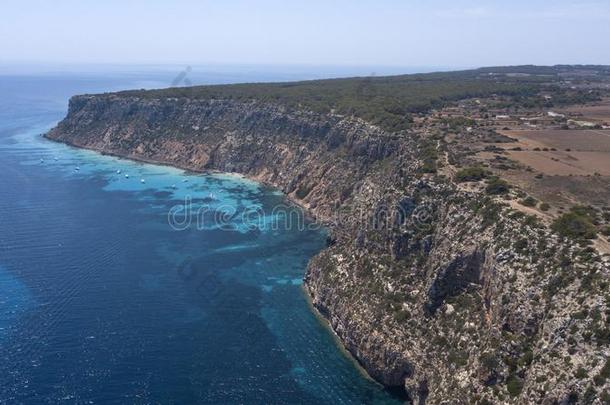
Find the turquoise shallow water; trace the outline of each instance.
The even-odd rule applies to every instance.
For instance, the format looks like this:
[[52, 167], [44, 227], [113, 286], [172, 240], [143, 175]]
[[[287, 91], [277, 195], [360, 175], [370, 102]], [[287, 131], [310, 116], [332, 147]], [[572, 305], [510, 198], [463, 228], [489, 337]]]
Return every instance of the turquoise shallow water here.
[[[256, 183], [231, 175], [194, 175], [175, 168], [143, 164], [72, 148], [45, 140], [40, 136], [65, 114], [68, 95], [133, 87], [134, 77], [103, 79], [75, 77], [0, 77], [0, 333], [0, 403], [391, 403], [397, 400], [364, 376], [341, 351], [328, 331], [311, 312], [300, 283], [309, 258], [325, 246], [323, 230], [282, 228], [283, 216], [272, 214], [272, 208], [286, 203], [282, 195]], [[168, 213], [190, 200], [194, 210], [206, 207], [200, 227], [194, 219], [184, 230], [169, 225]], [[249, 210], [265, 213], [254, 222], [244, 220]], [[224, 220], [220, 224], [212, 219], [219, 213]], [[185, 212], [177, 209], [175, 219]]]

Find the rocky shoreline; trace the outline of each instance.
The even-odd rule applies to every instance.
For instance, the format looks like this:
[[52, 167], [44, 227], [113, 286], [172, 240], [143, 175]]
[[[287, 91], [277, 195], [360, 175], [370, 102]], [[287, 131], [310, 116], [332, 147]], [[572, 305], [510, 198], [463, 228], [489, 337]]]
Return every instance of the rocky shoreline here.
[[[184, 98], [146, 98], [117, 94], [73, 96], [67, 117], [45, 136], [49, 139], [131, 159], [170, 165], [198, 172], [213, 171], [234, 172], [276, 187], [318, 219], [330, 225], [329, 247], [311, 260], [305, 276], [305, 287], [315, 308], [327, 320], [345, 347], [374, 379], [389, 387], [402, 387], [414, 403], [571, 403], [608, 387], [604, 372], [610, 352], [606, 340], [608, 305], [605, 280], [609, 277], [608, 264], [593, 253], [585, 255], [577, 244], [561, 238], [526, 216], [518, 215], [497, 198], [459, 189], [451, 180], [422, 170], [431, 145], [440, 150], [443, 138], [389, 133], [358, 118], [293, 109], [267, 102]], [[592, 403], [603, 403], [596, 396]]]

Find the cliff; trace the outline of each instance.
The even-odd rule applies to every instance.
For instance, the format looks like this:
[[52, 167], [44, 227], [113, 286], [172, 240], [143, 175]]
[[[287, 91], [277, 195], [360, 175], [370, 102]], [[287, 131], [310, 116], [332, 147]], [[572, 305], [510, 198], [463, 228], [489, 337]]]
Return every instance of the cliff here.
[[427, 172], [430, 158], [441, 159], [452, 147], [440, 133], [389, 132], [358, 118], [294, 107], [268, 101], [204, 98], [140, 96], [136, 94], [108, 94], [72, 97], [67, 117], [45, 136], [51, 139], [120, 156], [175, 165], [196, 171], [215, 170], [241, 173], [279, 188], [331, 227], [329, 247], [311, 260], [304, 281], [313, 302], [347, 348], [373, 378], [388, 386], [403, 387], [412, 400], [419, 403], [603, 403], [610, 375], [608, 261], [595, 252], [560, 237], [534, 219], [511, 209], [504, 199], [460, 187], [446, 177]]

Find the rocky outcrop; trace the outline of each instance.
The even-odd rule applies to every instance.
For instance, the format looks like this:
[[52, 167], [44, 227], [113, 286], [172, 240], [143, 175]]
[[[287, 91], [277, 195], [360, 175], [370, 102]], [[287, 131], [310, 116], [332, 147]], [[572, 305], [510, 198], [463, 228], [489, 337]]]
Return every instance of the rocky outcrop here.
[[458, 296], [471, 286], [479, 285], [485, 257], [483, 252], [475, 251], [462, 253], [445, 266], [438, 269], [434, 280], [428, 291], [428, 301], [426, 305], [426, 309], [430, 314], [434, 314], [443, 304], [447, 299]]
[[402, 387], [415, 403], [602, 403], [609, 387], [608, 260], [560, 238], [532, 219], [514, 212], [499, 199], [458, 189], [449, 179], [422, 171], [424, 146], [450, 147], [434, 134], [388, 133], [359, 119], [330, 114], [325, 115], [257, 101], [174, 98], [155, 99], [116, 94], [73, 97], [68, 115], [47, 137], [77, 146], [132, 158], [170, 164], [196, 171], [213, 170], [238, 172], [278, 187], [316, 217], [328, 223], [331, 233], [329, 247], [311, 260], [304, 281], [313, 304], [328, 321], [339, 338], [371, 376], [387, 386]]

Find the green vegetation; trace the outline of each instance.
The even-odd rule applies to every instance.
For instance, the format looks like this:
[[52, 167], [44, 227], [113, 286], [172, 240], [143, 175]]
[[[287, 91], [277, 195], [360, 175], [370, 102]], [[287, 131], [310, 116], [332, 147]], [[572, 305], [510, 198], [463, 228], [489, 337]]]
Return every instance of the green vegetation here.
[[599, 386], [603, 385], [610, 376], [610, 359], [607, 359], [603, 367], [600, 371], [598, 375], [594, 378], [594, 382]]
[[477, 203], [477, 205], [472, 207], [475, 212], [481, 215], [482, 219], [481, 227], [485, 229], [493, 225], [498, 224], [503, 207], [501, 204], [494, 202], [490, 197], [485, 197], [485, 199]]
[[571, 208], [571, 212], [577, 213], [577, 214], [582, 216], [586, 216], [590, 219], [592, 223], [596, 223], [597, 221], [597, 212], [594, 207], [588, 206], [584, 206], [578, 205], [580, 206], [575, 206]]
[[528, 347], [523, 353], [521, 357], [519, 358], [518, 363], [519, 366], [524, 367], [530, 366], [534, 359], [534, 355], [532, 350]]
[[575, 377], [581, 379], [587, 378], [588, 377], [588, 373], [586, 369], [582, 367], [579, 367], [575, 374]]
[[539, 207], [541, 211], [542, 211], [544, 212], [549, 211], [550, 207], [551, 206], [547, 203], [541, 203]]
[[486, 170], [479, 166], [473, 166], [475, 167], [470, 167], [459, 170], [455, 175], [454, 180], [457, 182], [477, 182], [482, 180], [486, 178], [488, 174]]
[[404, 322], [410, 319], [410, 315], [407, 311], [400, 309], [402, 310], [400, 310], [394, 314], [394, 317], [397, 322]]
[[476, 121], [470, 118], [464, 117], [451, 117], [449, 118], [444, 118], [442, 121], [445, 125], [449, 127], [450, 130], [454, 131], [458, 131], [464, 128], [469, 127], [473, 127], [476, 125]]
[[468, 357], [468, 352], [462, 350], [456, 349], [452, 349], [454, 350], [450, 350], [447, 361], [448, 360], [451, 364], [453, 364], [459, 367], [463, 367], [467, 365], [468, 363], [469, 355]]
[[496, 353], [487, 352], [489, 353], [484, 353], [480, 355], [479, 360], [482, 365], [489, 370], [494, 370], [500, 366], [501, 365], [500, 361], [496, 355], [494, 354]]
[[307, 186], [304, 184], [303, 184], [297, 189], [296, 194], [296, 195], [299, 199], [303, 199], [307, 197], [307, 196], [311, 191], [311, 189]]
[[530, 196], [528, 196], [520, 201], [520, 204], [527, 207], [534, 207], [537, 205], [538, 201], [534, 198]]
[[486, 189], [486, 193], [492, 195], [500, 195], [509, 193], [510, 188], [509, 184], [505, 181], [496, 177], [494, 177], [489, 179]]
[[438, 151], [436, 145], [433, 141], [429, 141], [424, 143], [424, 144], [420, 150], [420, 155], [423, 161], [423, 165], [421, 169], [422, 173], [436, 173], [437, 169]]
[[528, 240], [524, 238], [515, 242], [514, 247], [515, 250], [519, 253], [523, 253], [528, 246]]
[[[532, 98], [537, 94], [543, 82], [548, 82], [550, 78], [516, 77], [504, 74], [492, 74], [495, 68], [464, 71], [379, 77], [367, 77], [279, 83], [264, 83], [184, 87], [176, 87], [159, 90], [141, 90], [120, 92], [119, 95], [151, 98], [233, 99], [243, 101], [256, 100], [280, 104], [292, 108], [303, 108], [322, 113], [335, 112], [339, 114], [357, 116], [392, 132], [408, 129], [412, 122], [412, 114], [428, 111], [433, 108], [438, 108], [460, 99], [489, 96], [493, 94], [510, 96], [520, 100]], [[511, 70], [520, 70], [516, 67]]]
[[570, 212], [564, 214], [555, 220], [552, 225], [552, 229], [562, 236], [578, 240], [594, 239], [597, 235], [597, 230], [594, 224], [595, 219], [592, 215], [591, 211], [586, 207], [573, 207]]
[[507, 389], [509, 393], [512, 397], [517, 397], [521, 392], [523, 388], [524, 383], [523, 382], [520, 378], [514, 375], [510, 375], [507, 380]]

